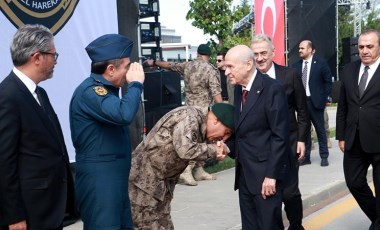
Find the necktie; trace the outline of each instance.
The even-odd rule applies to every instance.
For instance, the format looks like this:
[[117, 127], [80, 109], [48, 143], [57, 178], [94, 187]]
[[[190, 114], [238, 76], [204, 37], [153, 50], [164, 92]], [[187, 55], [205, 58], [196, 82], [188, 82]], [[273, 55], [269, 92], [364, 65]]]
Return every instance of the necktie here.
[[367, 66], [365, 66], [365, 68], [360, 80], [358, 88], [359, 88], [359, 97], [361, 98], [365, 90], [368, 77], [368, 71], [369, 67]]
[[307, 76], [308, 66], [307, 68], [308, 61], [305, 61], [304, 67], [302, 73], [302, 79], [303, 85], [306, 91], [307, 81]]
[[46, 114], [51, 122], [51, 123], [54, 127], [54, 129], [56, 129], [53, 117], [52, 118], [52, 114], [54, 114], [54, 111], [51, 111], [48, 100], [47, 95], [45, 96], [42, 92], [41, 88], [38, 85], [35, 91], [37, 95], [37, 97], [43, 110]]
[[243, 107], [245, 103], [249, 92], [248, 90], [243, 90], [242, 93], [242, 105]]
[[42, 109], [46, 112], [46, 107], [44, 103], [44, 98], [43, 100], [41, 93], [42, 95], [40, 87], [38, 85], [35, 90], [35, 92], [37, 96], [39, 103]]

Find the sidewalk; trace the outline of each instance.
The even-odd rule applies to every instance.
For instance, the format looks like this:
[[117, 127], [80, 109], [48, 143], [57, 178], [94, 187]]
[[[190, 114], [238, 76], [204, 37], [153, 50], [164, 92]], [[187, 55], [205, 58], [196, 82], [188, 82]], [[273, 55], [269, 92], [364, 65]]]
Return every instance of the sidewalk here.
[[[238, 201], [238, 191], [233, 191], [234, 175], [234, 168], [216, 174], [218, 180], [212, 181], [200, 181], [196, 187], [181, 185], [177, 185], [174, 194], [171, 213], [175, 228], [179, 230], [237, 230], [241, 229], [240, 213]], [[341, 196], [348, 193], [344, 180], [342, 163], [343, 159], [343, 153], [339, 150], [337, 141], [331, 139], [333, 146], [330, 150], [329, 163], [331, 164], [327, 167], [320, 167], [320, 158], [318, 152], [318, 144], [311, 154], [311, 158], [312, 164], [300, 167], [299, 175], [300, 181], [299, 185], [302, 196], [305, 216], [318, 209], [318, 204], [324, 204], [329, 203]], [[330, 118], [330, 128], [335, 127], [335, 108], [329, 108], [328, 111]], [[77, 230], [82, 229], [82, 222], [78, 222], [63, 229], [67, 230]]]

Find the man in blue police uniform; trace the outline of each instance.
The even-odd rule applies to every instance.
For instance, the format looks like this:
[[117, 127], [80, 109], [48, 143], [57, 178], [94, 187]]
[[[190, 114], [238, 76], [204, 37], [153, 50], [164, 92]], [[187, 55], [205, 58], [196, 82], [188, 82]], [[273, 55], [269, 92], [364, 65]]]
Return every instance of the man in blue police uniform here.
[[[120, 230], [133, 229], [128, 191], [128, 180], [131, 163], [131, 147], [128, 126], [133, 120], [138, 109], [141, 94], [143, 89], [144, 75], [142, 67], [139, 63], [131, 63], [129, 58], [132, 50], [133, 42], [124, 36], [115, 34], [107, 34], [96, 39], [87, 46], [86, 50], [92, 62], [91, 67], [91, 75], [78, 86], [73, 95], [70, 105], [70, 121], [72, 141], [76, 151], [76, 192], [78, 204], [85, 229]], [[127, 93], [119, 97], [120, 89], [125, 83], [129, 83]]]

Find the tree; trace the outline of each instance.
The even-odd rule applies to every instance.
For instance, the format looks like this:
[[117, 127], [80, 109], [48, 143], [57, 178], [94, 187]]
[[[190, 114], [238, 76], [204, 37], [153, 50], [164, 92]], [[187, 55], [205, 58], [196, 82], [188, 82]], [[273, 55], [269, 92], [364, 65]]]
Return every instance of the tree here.
[[208, 34], [214, 38], [210, 39], [211, 46], [214, 52], [213, 53], [227, 49], [236, 44], [240, 44], [245, 43], [250, 40], [251, 36], [250, 30], [244, 31], [243, 33], [236, 35], [232, 35], [232, 27], [234, 22], [238, 22], [242, 18], [249, 13], [250, 7], [247, 0], [242, 0], [238, 7], [232, 7], [232, 0], [192, 0], [190, 3], [190, 9], [186, 16], [186, 20], [193, 20], [192, 25], [203, 30], [205, 34]]

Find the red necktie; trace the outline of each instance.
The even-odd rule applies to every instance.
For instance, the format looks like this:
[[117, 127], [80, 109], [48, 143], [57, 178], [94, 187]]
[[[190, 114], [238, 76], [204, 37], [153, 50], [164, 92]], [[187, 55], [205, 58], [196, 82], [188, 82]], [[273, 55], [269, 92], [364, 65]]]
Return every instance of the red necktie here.
[[244, 106], [249, 92], [248, 90], [243, 90], [242, 93], [242, 106]]

